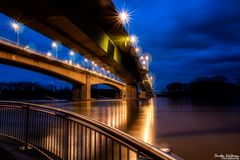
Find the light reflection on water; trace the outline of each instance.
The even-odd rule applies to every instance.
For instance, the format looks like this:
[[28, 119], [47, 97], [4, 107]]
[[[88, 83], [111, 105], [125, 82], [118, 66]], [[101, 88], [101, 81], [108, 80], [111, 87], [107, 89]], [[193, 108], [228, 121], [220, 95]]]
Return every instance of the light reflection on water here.
[[214, 153], [225, 154], [240, 154], [240, 108], [239, 103], [233, 102], [220, 103], [218, 104], [208, 102], [204, 103], [190, 100], [181, 100], [165, 98], [157, 98], [142, 102], [132, 101], [98, 101], [94, 102], [64, 103], [49, 103], [48, 105], [59, 107], [83, 114], [98, 120], [112, 127], [117, 128], [133, 136], [158, 147], [168, 147], [172, 148], [174, 153], [185, 159], [214, 159]]

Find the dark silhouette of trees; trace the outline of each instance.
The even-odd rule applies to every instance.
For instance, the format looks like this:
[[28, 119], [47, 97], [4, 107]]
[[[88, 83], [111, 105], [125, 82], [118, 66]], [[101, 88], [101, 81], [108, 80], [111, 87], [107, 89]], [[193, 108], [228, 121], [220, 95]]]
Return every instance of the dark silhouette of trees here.
[[[42, 85], [38, 83], [26, 82], [18, 82], [14, 83], [0, 83], [0, 99], [5, 100], [37, 100], [42, 99], [40, 100], [51, 99], [64, 99], [68, 100], [72, 99], [72, 88], [66, 87], [57, 87], [53, 85]], [[94, 86], [91, 90], [91, 94], [92, 98], [119, 98], [120, 94], [119, 90], [114, 89], [104, 88], [94, 88]]]
[[189, 83], [185, 83], [175, 82], [168, 85], [167, 84], [166, 91], [161, 95], [163, 96], [176, 97], [193, 97], [214, 98], [227, 98], [240, 97], [240, 84], [238, 83], [230, 83], [226, 77], [222, 76], [216, 76], [212, 77], [202, 77], [196, 78], [196, 79]]
[[31, 99], [69, 99], [72, 97], [72, 93], [70, 88], [65, 87], [61, 87], [57, 88], [56, 86], [50, 85], [46, 85], [46, 86], [38, 84], [39, 83], [25, 82], [19, 82], [15, 83], [0, 83], [0, 99], [14, 99], [14, 100]]

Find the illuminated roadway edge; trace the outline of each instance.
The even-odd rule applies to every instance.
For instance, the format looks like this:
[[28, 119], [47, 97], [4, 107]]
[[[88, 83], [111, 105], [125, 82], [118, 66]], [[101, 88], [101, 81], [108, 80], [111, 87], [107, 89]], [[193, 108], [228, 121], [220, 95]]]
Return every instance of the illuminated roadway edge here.
[[65, 68], [70, 69], [77, 72], [90, 73], [90, 74], [100, 78], [101, 79], [106, 80], [111, 82], [116, 83], [123, 86], [126, 86], [126, 84], [111, 78], [97, 73], [93, 71], [87, 69], [81, 66], [72, 65], [63, 61], [56, 59], [57, 58], [47, 56], [46, 53], [43, 53], [35, 50], [29, 49], [27, 49], [23, 46], [18, 45], [14, 44], [16, 42], [12, 42], [7, 39], [0, 37], [0, 45], [6, 45], [12, 47], [16, 48], [14, 49], [19, 49], [24, 52], [26, 52], [31, 55], [28, 56], [35, 55], [33, 56], [38, 56], [47, 60], [53, 62], [60, 64], [61, 64], [61, 66]]

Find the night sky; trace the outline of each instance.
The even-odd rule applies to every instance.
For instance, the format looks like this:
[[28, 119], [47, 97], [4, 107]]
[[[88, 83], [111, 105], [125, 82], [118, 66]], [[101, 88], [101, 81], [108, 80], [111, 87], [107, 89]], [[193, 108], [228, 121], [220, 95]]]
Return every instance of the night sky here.
[[[156, 75], [157, 79], [155, 83], [155, 89], [159, 90], [164, 88], [166, 84], [177, 81], [188, 82], [198, 77], [220, 75], [226, 76], [230, 81], [235, 82], [240, 78], [240, 0], [186, 0], [182, 1], [176, 0], [114, 0], [117, 8], [127, 8], [132, 13], [130, 26], [130, 33], [138, 36], [139, 40], [139, 44], [142, 48], [143, 52], [147, 52], [152, 54], [152, 61], [150, 67], [151, 71]], [[0, 81], [23, 80], [33, 80], [48, 83], [57, 81], [52, 78], [31, 72], [27, 72], [22, 70], [16, 70], [11, 67], [0, 65]], [[0, 14], [0, 36], [4, 36], [8, 33], [9, 38], [13, 39], [16, 37], [11, 30], [4, 26], [5, 18]], [[30, 30], [27, 29], [21, 34], [23, 43], [35, 41]], [[51, 40], [45, 40], [41, 35], [38, 41], [31, 44], [39, 49], [44, 45], [50, 44]], [[62, 83], [60, 80], [58, 83]]]

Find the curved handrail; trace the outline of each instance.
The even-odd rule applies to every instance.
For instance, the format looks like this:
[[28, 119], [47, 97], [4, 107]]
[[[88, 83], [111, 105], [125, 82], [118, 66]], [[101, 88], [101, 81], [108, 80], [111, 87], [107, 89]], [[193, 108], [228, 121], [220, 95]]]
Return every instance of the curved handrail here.
[[43, 105], [28, 103], [24, 102], [10, 101], [0, 101], [0, 106], [2, 105], [14, 107], [29, 107], [30, 110], [34, 110], [46, 113], [49, 113], [50, 110], [53, 114], [62, 116], [77, 122], [80, 121], [84, 122], [93, 126], [99, 130], [97, 131], [103, 132], [101, 133], [106, 134], [112, 138], [124, 144], [125, 145], [135, 149], [140, 152], [154, 159], [175, 160], [173, 157], [159, 150], [153, 146], [144, 142], [125, 133], [116, 129], [110, 127], [98, 121], [83, 115], [73, 112], [58, 108], [45, 106]]

